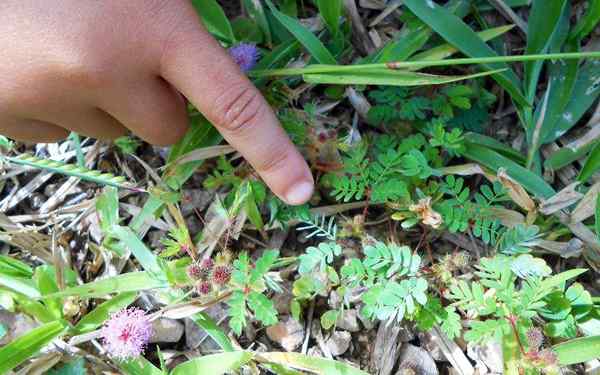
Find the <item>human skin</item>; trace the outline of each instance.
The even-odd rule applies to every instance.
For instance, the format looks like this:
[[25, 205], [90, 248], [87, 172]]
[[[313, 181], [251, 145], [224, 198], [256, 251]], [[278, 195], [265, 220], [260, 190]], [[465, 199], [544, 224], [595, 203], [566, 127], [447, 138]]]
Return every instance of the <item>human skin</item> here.
[[310, 198], [313, 188], [313, 178], [305, 161], [290, 141], [266, 101], [224, 50], [201, 25], [195, 10], [187, 0], [2, 0], [0, 6], [0, 133], [14, 139], [35, 142], [52, 142], [65, 138], [70, 131], [100, 139], [113, 139], [131, 131], [149, 143], [160, 145], [173, 144], [183, 136], [188, 126], [186, 99], [194, 105], [245, 158], [257, 171], [273, 192], [289, 204], [302, 204]]

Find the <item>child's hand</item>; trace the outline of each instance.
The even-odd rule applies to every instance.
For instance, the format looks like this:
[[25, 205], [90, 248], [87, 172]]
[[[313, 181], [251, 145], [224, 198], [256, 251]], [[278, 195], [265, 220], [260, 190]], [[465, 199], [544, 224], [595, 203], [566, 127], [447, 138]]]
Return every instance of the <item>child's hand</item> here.
[[256, 169], [275, 193], [290, 204], [299, 204], [307, 200], [312, 193], [313, 180], [307, 165], [279, 125], [275, 116], [262, 96], [220, 46], [203, 28], [192, 6], [185, 0], [59, 0], [3, 0], [0, 5], [0, 133], [16, 139], [43, 142], [58, 140], [68, 135], [69, 130], [88, 136], [103, 139], [119, 137], [129, 129], [148, 142], [163, 145], [175, 143], [185, 133], [187, 126], [186, 105], [179, 92], [198, 108], [218, 129], [232, 146], [239, 150]]

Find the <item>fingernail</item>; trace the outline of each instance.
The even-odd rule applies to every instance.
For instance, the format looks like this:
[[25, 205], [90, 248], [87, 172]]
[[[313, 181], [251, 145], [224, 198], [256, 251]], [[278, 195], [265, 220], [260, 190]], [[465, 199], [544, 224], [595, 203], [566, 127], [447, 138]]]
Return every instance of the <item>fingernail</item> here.
[[313, 191], [313, 185], [311, 182], [303, 181], [292, 186], [287, 192], [285, 196], [287, 203], [293, 205], [299, 205], [304, 203], [310, 199], [312, 195]]

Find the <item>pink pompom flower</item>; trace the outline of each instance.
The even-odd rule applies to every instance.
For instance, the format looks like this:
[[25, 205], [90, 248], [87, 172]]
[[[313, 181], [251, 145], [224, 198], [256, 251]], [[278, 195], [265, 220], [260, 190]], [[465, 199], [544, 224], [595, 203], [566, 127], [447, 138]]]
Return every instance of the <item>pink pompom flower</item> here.
[[103, 343], [109, 355], [117, 359], [122, 360], [130, 359], [140, 356], [143, 352], [152, 334], [152, 325], [148, 317], [143, 310], [136, 308], [124, 309], [112, 315], [105, 323], [101, 331], [101, 335], [103, 339]]
[[232, 47], [228, 49], [229, 53], [233, 59], [239, 66], [241, 70], [245, 73], [252, 69], [256, 64], [259, 58], [260, 53], [257, 47], [253, 44], [246, 43], [242, 43]]

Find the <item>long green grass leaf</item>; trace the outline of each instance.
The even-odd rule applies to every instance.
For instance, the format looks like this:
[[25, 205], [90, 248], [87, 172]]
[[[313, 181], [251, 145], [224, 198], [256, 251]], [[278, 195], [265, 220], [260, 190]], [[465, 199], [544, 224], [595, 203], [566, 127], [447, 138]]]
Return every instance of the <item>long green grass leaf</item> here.
[[335, 65], [337, 63], [334, 57], [314, 34], [301, 25], [299, 21], [279, 11], [270, 0], [266, 0], [266, 2], [274, 16], [311, 54], [319, 63]]
[[[429, 26], [448, 42], [454, 45], [467, 55], [473, 57], [493, 57], [497, 56], [496, 52], [478, 37], [476, 33], [459, 18], [449, 12], [444, 8], [437, 5], [432, 1], [412, 0], [405, 0], [404, 3], [412, 12]], [[505, 63], [483, 64], [487, 70], [507, 69], [506, 71], [494, 75], [494, 79], [505, 89], [509, 92], [514, 101], [521, 106], [525, 107], [529, 105], [520, 88], [519, 79], [513, 71]]]
[[69, 164], [58, 161], [48, 159], [44, 159], [28, 154], [22, 154], [16, 157], [0, 156], [2, 158], [11, 163], [29, 166], [69, 176], [77, 177], [89, 181], [100, 184], [118, 187], [118, 188], [135, 189], [131, 183], [127, 183], [126, 179], [121, 176], [115, 176], [113, 174], [81, 167], [75, 164]]
[[113, 226], [110, 230], [110, 234], [124, 243], [125, 245], [142, 266], [145, 270], [158, 275], [162, 273], [162, 271], [158, 263], [157, 257], [139, 238], [129, 227]]
[[165, 375], [165, 373], [156, 367], [144, 357], [141, 356], [135, 359], [127, 361], [117, 362], [119, 368], [127, 375]]
[[0, 374], [5, 374], [34, 355], [60, 335], [67, 329], [67, 323], [60, 321], [48, 323], [34, 329], [23, 335], [6, 345], [0, 348]]
[[[529, 16], [528, 23], [528, 29], [532, 32], [528, 32], [528, 36], [526, 54], [538, 54], [546, 52], [550, 45], [552, 38], [558, 27], [560, 18], [565, 10], [567, 4], [566, 0], [534, 0]], [[534, 98], [540, 73], [543, 63], [542, 61], [533, 61], [525, 63], [525, 90], [530, 101]]]
[[341, 362], [318, 357], [309, 356], [297, 353], [268, 352], [270, 353], [261, 353], [256, 357], [262, 362], [269, 362], [291, 367], [299, 370], [303, 370], [312, 373], [322, 375], [367, 375], [367, 373], [356, 368], [348, 364]]
[[229, 20], [221, 7], [216, 0], [192, 0], [192, 4], [196, 9], [204, 25], [210, 33], [220, 39], [231, 43], [235, 43], [235, 37]]
[[489, 148], [496, 151], [505, 156], [519, 163], [524, 164], [525, 162], [525, 157], [521, 153], [514, 149], [499, 141], [494, 138], [490, 137], [477, 133], [470, 132], [464, 134], [465, 139], [470, 142]]
[[235, 350], [229, 338], [218, 325], [214, 320], [204, 313], [199, 313], [190, 317], [191, 320], [200, 327], [207, 332], [207, 333], [221, 348], [223, 350], [227, 352], [232, 352]]
[[587, 181], [594, 173], [600, 169], [600, 143], [597, 143], [596, 145], [589, 155], [577, 179], [583, 182]]
[[54, 297], [77, 296], [82, 298], [97, 297], [101, 297], [115, 293], [130, 292], [134, 292], [159, 288], [165, 288], [169, 286], [167, 280], [160, 280], [145, 271], [139, 272], [131, 272], [123, 274], [68, 288], [60, 292], [47, 296]]
[[565, 366], [585, 362], [594, 359], [600, 358], [600, 336], [592, 336], [586, 337], [578, 338], [561, 343], [552, 347], [553, 351], [557, 354], [560, 365]]
[[541, 177], [511, 160], [488, 148], [471, 142], [466, 142], [466, 146], [464, 156], [479, 163], [497, 172], [499, 168], [505, 168], [509, 176], [521, 184], [525, 189], [541, 198], [548, 199], [556, 193], [552, 187], [545, 181]]
[[95, 330], [103, 324], [105, 320], [109, 318], [111, 314], [129, 306], [137, 297], [137, 293], [133, 292], [124, 292], [126, 293], [121, 293], [111, 298], [99, 305], [87, 314], [76, 324], [75, 329], [78, 334], [89, 332]]
[[237, 351], [233, 352], [228, 352], [204, 356], [192, 359], [177, 366], [172, 370], [171, 375], [194, 375], [201, 374], [220, 375], [226, 373], [233, 372], [237, 370], [243, 365], [252, 360], [253, 356], [250, 352], [242, 351]]
[[316, 0], [317, 5], [318, 7], [319, 13], [325, 22], [330, 31], [333, 36], [337, 35], [339, 31], [339, 24], [342, 13], [342, 0]]
[[581, 18], [578, 21], [571, 33], [568, 39], [575, 40], [580, 40], [586, 37], [589, 33], [593, 31], [596, 26], [600, 21], [600, 0], [590, 0], [586, 14]]
[[563, 147], [553, 153], [549, 158], [544, 161], [544, 167], [553, 170], [557, 170], [566, 166], [570, 164], [579, 159], [583, 158], [586, 154], [600, 143], [600, 140], [597, 140], [576, 149], [569, 147]]
[[483, 72], [470, 75], [460, 76], [444, 76], [413, 72], [401, 70], [393, 70], [392, 69], [373, 69], [369, 71], [332, 73], [322, 74], [306, 74], [303, 77], [306, 82], [319, 84], [346, 85], [378, 85], [401, 86], [412, 86], [435, 85], [448, 83], [490, 75], [497, 72]]
[[272, 37], [271, 30], [265, 10], [263, 4], [260, 0], [244, 0], [243, 4], [248, 14], [256, 23], [262, 31], [267, 45], [271, 46], [272, 42]]

